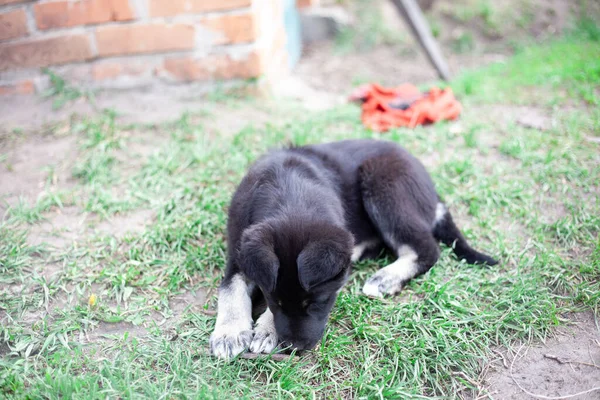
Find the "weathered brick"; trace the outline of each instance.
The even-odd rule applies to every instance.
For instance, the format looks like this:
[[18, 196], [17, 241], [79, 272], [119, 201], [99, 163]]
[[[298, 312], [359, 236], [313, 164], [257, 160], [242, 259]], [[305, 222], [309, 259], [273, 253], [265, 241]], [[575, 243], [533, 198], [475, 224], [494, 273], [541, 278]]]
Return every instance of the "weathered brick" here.
[[18, 68], [29, 67], [39, 67], [62, 64], [71, 62], [84, 61], [93, 58], [88, 36], [84, 34], [77, 34], [75, 35], [67, 35], [52, 38], [11, 44], [0, 44], [0, 71]]
[[276, 29], [271, 41], [270, 46], [273, 51], [285, 50], [285, 48], [287, 40], [287, 34], [283, 25], [284, 24], [280, 24], [277, 29]]
[[112, 62], [103, 62], [93, 65], [92, 70], [92, 78], [97, 81], [107, 80], [116, 78], [120, 76], [138, 76], [150, 70], [149, 66], [140, 61], [124, 62], [110, 61]]
[[194, 30], [193, 26], [185, 24], [178, 24], [170, 25], [169, 24], [155, 24], [133, 25], [106, 26], [97, 28], [96, 35], [98, 52], [100, 57], [118, 55], [183, 50], [194, 49]]
[[259, 53], [262, 61], [265, 66], [269, 64], [271, 60], [275, 59], [282, 53], [288, 53], [285, 47], [287, 38], [285, 28], [281, 22], [278, 26], [272, 29], [272, 33], [270, 37], [266, 37], [262, 38], [261, 45], [259, 49]]
[[20, 37], [25, 35], [28, 33], [26, 17], [25, 11], [21, 9], [10, 11], [11, 12], [0, 13], [0, 40], [2, 40]]
[[296, 0], [296, 4], [298, 8], [302, 8], [319, 5], [320, 1], [318, 0]]
[[200, 80], [246, 78], [258, 77], [262, 72], [258, 55], [254, 51], [245, 58], [239, 59], [233, 58], [227, 55], [212, 55], [201, 59], [197, 59], [190, 57], [170, 58], [165, 60], [163, 67], [160, 73], [167, 73], [169, 77], [179, 81], [196, 81]]
[[0, 0], [0, 6], [9, 4], [25, 2], [26, 1], [32, 1], [30, 0]]
[[254, 21], [258, 36], [262, 37], [266, 34], [270, 35], [273, 30], [273, 25], [279, 22], [283, 14], [282, 1], [278, 0], [264, 0], [257, 3], [255, 7], [253, 7], [253, 12], [255, 16], [255, 21]]
[[128, 0], [83, 0], [75, 1], [61, 0], [45, 3], [39, 3], [34, 5], [34, 10], [37, 27], [42, 30], [65, 27], [103, 23], [113, 21], [124, 21], [133, 19], [134, 15]]
[[17, 95], [31, 94], [35, 93], [35, 87], [33, 81], [28, 80], [7, 84], [0, 84], [0, 95], [12, 95], [19, 94]]
[[180, 14], [199, 13], [222, 10], [227, 10], [248, 7], [251, 5], [251, 0], [149, 0], [150, 10], [150, 14], [152, 17], [163, 16], [172, 16]]
[[201, 21], [202, 26], [218, 34], [214, 44], [222, 44], [245, 43], [254, 41], [257, 37], [257, 33], [255, 29], [253, 16], [250, 14], [243, 14], [239, 15], [226, 15], [215, 17], [206, 18]]
[[122, 74], [123, 68], [122, 64], [116, 63], [104, 63], [102, 64], [97, 64], [92, 67], [92, 76], [94, 80], [99, 80], [112, 79]]

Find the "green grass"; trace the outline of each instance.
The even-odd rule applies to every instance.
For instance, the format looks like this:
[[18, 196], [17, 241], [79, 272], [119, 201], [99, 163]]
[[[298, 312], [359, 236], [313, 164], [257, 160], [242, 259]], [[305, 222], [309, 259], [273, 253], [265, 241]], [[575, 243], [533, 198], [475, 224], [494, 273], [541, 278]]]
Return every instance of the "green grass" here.
[[52, 104], [54, 110], [60, 109], [66, 104], [82, 97], [84, 97], [93, 104], [94, 98], [93, 92], [80, 89], [69, 84], [61, 77], [49, 69], [43, 69], [43, 73], [47, 75], [50, 81], [50, 87], [43, 94], [44, 97], [48, 97], [53, 99]]
[[[215, 139], [203, 128], [202, 121], [185, 116], [177, 122], [153, 128], [164, 140], [143, 160], [131, 156], [150, 129], [118, 126], [113, 112], [73, 126], [80, 152], [72, 172], [78, 186], [53, 201], [43, 197], [33, 205], [23, 202], [11, 209], [0, 227], [0, 397], [12, 399], [109, 398], [395, 398], [452, 397], [484, 394], [471, 385], [493, 356], [491, 348], [544, 339], [557, 326], [568, 322], [569, 313], [588, 309], [597, 314], [600, 301], [600, 223], [598, 147], [584, 138], [600, 134], [600, 114], [589, 104], [598, 104], [598, 71], [599, 43], [591, 36], [566, 39], [522, 51], [509, 62], [465, 74], [452, 83], [466, 105], [459, 133], [446, 122], [413, 130], [397, 129], [384, 136], [400, 143], [425, 160], [439, 189], [473, 245], [500, 258], [499, 267], [485, 268], [459, 263], [446, 248], [438, 264], [427, 274], [412, 281], [399, 297], [381, 300], [364, 297], [359, 290], [368, 276], [391, 260], [368, 261], [357, 264], [346, 288], [341, 292], [324, 337], [316, 350], [301, 358], [280, 362], [264, 359], [221, 362], [208, 357], [208, 338], [215, 320], [200, 309], [215, 307], [215, 291], [224, 267], [226, 211], [233, 189], [250, 163], [266, 149], [288, 142], [301, 144], [347, 138], [381, 137], [360, 126], [357, 108], [348, 105], [328, 112], [289, 116], [288, 123], [245, 128], [233, 135]], [[125, 221], [142, 209], [153, 214], [142, 229], [116, 237], [94, 231], [68, 247], [33, 246], [26, 240], [42, 219], [51, 219], [68, 204], [102, 221]], [[502, 101], [542, 106], [555, 120], [548, 132], [518, 126], [510, 114], [491, 123], [485, 110]], [[205, 305], [186, 298], [187, 308], [176, 308], [176, 300], [198, 289], [209, 293]], [[97, 295], [97, 303], [89, 304], [90, 294]]]
[[[373, 6], [373, 2], [366, 0], [355, 0], [346, 4], [346, 6], [351, 8], [354, 15], [360, 16], [360, 23], [355, 24], [351, 24], [347, 26], [342, 25], [340, 31], [336, 33], [335, 42], [337, 51], [343, 53], [354, 51], [368, 51], [381, 44], [392, 45], [398, 45], [406, 41], [407, 38], [390, 28], [385, 22], [381, 7], [377, 6]], [[439, 33], [434, 31], [434, 34]]]
[[577, 29], [561, 40], [521, 49], [509, 63], [498, 63], [483, 69], [464, 74], [451, 83], [458, 95], [469, 96], [471, 100], [493, 103], [501, 102], [505, 103], [553, 105], [557, 106], [566, 103], [568, 99], [581, 99], [592, 106], [600, 106], [600, 95], [598, 91], [600, 80], [600, 58], [596, 56], [600, 51], [600, 30], [590, 21], [584, 20], [578, 24]]

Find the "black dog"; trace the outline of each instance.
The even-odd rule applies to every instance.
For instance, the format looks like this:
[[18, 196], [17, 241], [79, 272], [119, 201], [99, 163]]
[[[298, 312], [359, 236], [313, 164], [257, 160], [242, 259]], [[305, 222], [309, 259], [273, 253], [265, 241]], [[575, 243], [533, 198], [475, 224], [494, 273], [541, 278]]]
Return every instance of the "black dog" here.
[[[261, 158], [252, 166], [235, 193], [229, 210], [228, 231], [228, 261], [225, 276], [219, 290], [218, 313], [215, 329], [210, 338], [211, 353], [221, 358], [231, 358], [248, 348], [253, 352], [269, 353], [278, 346], [300, 349], [309, 349], [315, 346], [322, 336], [331, 309], [349, 274], [351, 263], [369, 255], [376, 255], [386, 247], [398, 257], [396, 261], [380, 270], [368, 279], [363, 288], [365, 295], [380, 296], [398, 293], [410, 279], [426, 272], [437, 262], [440, 252], [438, 241], [452, 247], [456, 255], [469, 263], [496, 264], [495, 260], [472, 249], [461, 234], [435, 190], [433, 183], [422, 164], [405, 150], [392, 142], [369, 140], [353, 140], [274, 151]], [[257, 294], [265, 299], [268, 307], [252, 326], [252, 300]]]

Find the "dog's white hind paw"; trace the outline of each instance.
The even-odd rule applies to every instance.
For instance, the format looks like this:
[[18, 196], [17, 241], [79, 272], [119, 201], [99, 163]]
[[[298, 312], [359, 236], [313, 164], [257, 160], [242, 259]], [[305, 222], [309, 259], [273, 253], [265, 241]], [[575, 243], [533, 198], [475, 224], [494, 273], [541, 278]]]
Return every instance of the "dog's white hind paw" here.
[[370, 277], [364, 285], [362, 290], [365, 295], [373, 297], [383, 298], [385, 294], [393, 295], [401, 291], [404, 283], [401, 278], [392, 274], [386, 273], [388, 271], [380, 270], [377, 273]]
[[372, 297], [378, 297], [382, 298], [383, 294], [380, 292], [377, 284], [369, 283], [371, 282], [366, 282], [362, 290], [365, 295]]
[[231, 327], [223, 326], [215, 329], [209, 340], [211, 353], [216, 357], [227, 360], [233, 358], [247, 349], [252, 341], [253, 334], [253, 330], [239, 330], [235, 327]]
[[399, 257], [396, 261], [380, 270], [368, 279], [363, 288], [363, 293], [369, 296], [382, 297], [386, 294], [391, 295], [395, 294], [401, 291], [406, 283], [418, 274], [417, 255], [410, 247], [405, 245], [400, 247], [398, 251]]

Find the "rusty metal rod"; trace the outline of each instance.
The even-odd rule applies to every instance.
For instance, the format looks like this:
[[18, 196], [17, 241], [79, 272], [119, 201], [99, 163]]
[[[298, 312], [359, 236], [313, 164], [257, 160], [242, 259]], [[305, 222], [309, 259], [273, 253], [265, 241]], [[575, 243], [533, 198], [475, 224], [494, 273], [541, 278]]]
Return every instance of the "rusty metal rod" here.
[[418, 41], [425, 52], [431, 64], [433, 65], [441, 79], [448, 81], [450, 77], [449, 69], [437, 43], [431, 32], [429, 25], [415, 0], [391, 0], [398, 10], [401, 15], [407, 22]]

